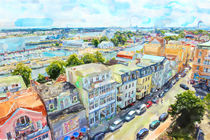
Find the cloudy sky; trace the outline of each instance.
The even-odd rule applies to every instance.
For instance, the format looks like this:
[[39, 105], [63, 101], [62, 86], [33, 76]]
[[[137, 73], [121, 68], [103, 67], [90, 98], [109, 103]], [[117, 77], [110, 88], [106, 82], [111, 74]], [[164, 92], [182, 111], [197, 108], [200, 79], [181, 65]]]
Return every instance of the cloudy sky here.
[[134, 26], [141, 26], [145, 27], [154, 26], [196, 26], [199, 21], [203, 21], [206, 25], [210, 26], [210, 0], [0, 0], [0, 28], [27, 27], [102, 27], [119, 26], [126, 27], [131, 25]]

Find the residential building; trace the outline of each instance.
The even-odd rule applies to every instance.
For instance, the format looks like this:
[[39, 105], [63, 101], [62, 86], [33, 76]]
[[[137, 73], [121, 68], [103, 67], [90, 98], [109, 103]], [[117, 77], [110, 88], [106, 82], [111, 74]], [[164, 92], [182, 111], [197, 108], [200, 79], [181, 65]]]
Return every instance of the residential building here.
[[42, 102], [39, 97], [37, 93], [33, 88], [29, 88], [29, 89], [20, 90], [14, 93], [8, 92], [8, 101], [0, 100], [0, 109], [1, 107], [0, 116], [0, 138], [3, 139], [18, 139], [16, 140], [25, 139], [29, 139], [33, 140], [42, 139], [51, 139], [51, 134], [49, 128], [47, 124], [47, 115], [44, 104]]
[[[152, 85], [151, 89], [153, 92], [157, 90], [158, 89], [162, 88], [162, 87], [165, 83], [165, 79], [169, 73], [164, 73], [165, 71], [164, 67], [165, 69], [168, 65], [169, 67], [169, 63], [167, 66], [165, 62], [166, 61], [167, 61], [165, 57], [159, 56], [147, 55], [143, 55], [143, 58], [142, 56], [141, 61], [142, 65], [146, 66], [150, 66], [150, 64], [153, 68], [154, 66], [152, 77]], [[166, 77], [162, 76], [165, 75]]]
[[52, 136], [55, 140], [62, 140], [68, 137], [73, 138], [71, 139], [75, 138], [75, 133], [79, 134], [78, 138], [79, 137], [82, 136], [86, 136], [87, 132], [86, 133], [87, 127], [87, 120], [85, 114], [85, 110], [82, 104], [80, 104], [78, 93], [78, 91], [75, 86], [68, 82], [59, 81], [63, 79], [64, 78], [58, 78], [56, 82], [52, 84], [46, 83], [48, 84], [43, 84], [39, 86], [38, 87], [39, 94], [45, 105], [47, 110], [48, 118], [48, 122], [50, 126], [51, 130]]
[[116, 60], [120, 62], [128, 62], [133, 60], [137, 60], [135, 59], [138, 58], [138, 54], [133, 51], [122, 51], [118, 52], [116, 56]]
[[137, 81], [136, 71], [131, 71], [128, 66], [126, 66], [121, 64], [118, 64], [110, 66], [110, 68], [113, 74], [112, 73], [113, 79], [118, 83], [117, 90], [118, 88], [117, 97], [117, 106], [121, 108], [121, 109], [124, 108], [133, 103], [136, 101], [136, 79]]
[[150, 41], [148, 42], [150, 43], [145, 43], [144, 46], [144, 54], [159, 56], [165, 56], [165, 40], [163, 38], [157, 37], [152, 37]]
[[95, 126], [99, 123], [104, 121], [113, 116], [116, 114], [116, 94], [117, 92], [116, 87], [116, 83], [112, 78], [112, 74], [110, 68], [109, 68], [102, 64], [90, 63], [91, 64], [86, 64], [78, 66], [67, 68], [66, 67], [67, 81], [75, 85], [79, 92], [79, 96], [82, 103], [86, 109], [86, 115], [88, 118], [90, 128], [91, 127]]
[[200, 81], [202, 79], [204, 82], [205, 80], [207, 84], [210, 88], [210, 41], [205, 43], [199, 44], [198, 44], [196, 48], [195, 53], [192, 69], [192, 73], [191, 78], [197, 81]]
[[0, 80], [0, 94], [10, 92], [15, 92], [19, 90], [26, 89], [26, 86], [21, 76], [11, 76], [7, 77], [1, 77]]
[[111, 48], [115, 46], [114, 45], [111, 41], [102, 41], [98, 46], [98, 48], [105, 49]]
[[136, 99], [141, 99], [146, 96], [150, 94], [151, 90], [152, 77], [153, 71], [152, 66], [147, 66], [140, 64], [142, 63], [138, 63], [136, 64], [135, 62], [133, 63], [128, 64], [128, 67], [132, 70], [136, 72], [137, 79], [136, 88]]

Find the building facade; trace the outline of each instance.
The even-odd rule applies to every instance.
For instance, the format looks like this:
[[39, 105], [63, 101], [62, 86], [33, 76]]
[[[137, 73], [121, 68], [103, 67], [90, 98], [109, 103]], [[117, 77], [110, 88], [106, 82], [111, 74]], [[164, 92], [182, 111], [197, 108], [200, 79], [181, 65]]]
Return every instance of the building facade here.
[[8, 93], [9, 96], [7, 101], [1, 101], [0, 99], [0, 109], [1, 107], [0, 116], [0, 138], [3, 139], [18, 139], [16, 140], [29, 139], [33, 140], [42, 139], [51, 139], [51, 134], [49, 128], [47, 124], [47, 114], [44, 105], [40, 99], [37, 93], [33, 88], [30, 88], [25, 90], [21, 90], [12, 94]]
[[67, 79], [67, 81], [74, 84], [79, 91], [79, 96], [82, 103], [86, 109], [86, 115], [88, 118], [90, 128], [91, 127], [95, 126], [99, 123], [104, 121], [113, 116], [116, 114], [116, 94], [117, 92], [116, 87], [116, 83], [112, 78], [112, 74], [110, 69], [104, 65], [100, 64], [90, 63], [92, 64], [87, 64], [73, 67], [69, 68], [66, 69]]
[[200, 81], [201, 79], [207, 83], [208, 87], [210, 87], [210, 41], [205, 43], [200, 44], [196, 47], [194, 59], [192, 69], [192, 73], [191, 78], [195, 80], [196, 81]]
[[87, 129], [87, 122], [85, 114], [85, 110], [83, 106], [80, 103], [78, 91], [75, 86], [68, 82], [63, 81], [61, 80], [60, 82], [56, 82], [51, 84], [48, 83], [44, 84], [38, 86], [37, 89], [39, 92], [39, 94], [45, 105], [47, 110], [48, 117], [48, 121], [50, 126], [53, 139], [58, 140], [62, 140], [66, 137], [69, 137], [73, 139], [75, 133], [81, 134], [77, 137], [85, 137], [87, 132], [82, 132], [81, 129]]
[[118, 83], [117, 90], [118, 90], [117, 95], [117, 106], [122, 109], [135, 102], [136, 100], [136, 79], [137, 81], [136, 71], [133, 71], [128, 68], [130, 67], [121, 64], [118, 64], [110, 66], [110, 68], [112, 71], [113, 75], [113, 79]]

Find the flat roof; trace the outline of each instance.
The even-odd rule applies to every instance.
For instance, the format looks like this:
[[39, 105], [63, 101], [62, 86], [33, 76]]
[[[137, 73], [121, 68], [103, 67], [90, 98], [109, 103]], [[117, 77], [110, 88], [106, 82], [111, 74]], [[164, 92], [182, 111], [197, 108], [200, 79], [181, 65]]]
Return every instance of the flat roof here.
[[203, 43], [197, 45], [201, 47], [203, 47], [201, 46], [206, 47], [210, 47], [210, 41]]
[[166, 58], [162, 56], [146, 55], [147, 54], [143, 55], [142, 59], [148, 59], [156, 62], [160, 62], [164, 60]]
[[67, 68], [67, 70], [73, 70], [77, 73], [75, 74], [82, 77], [86, 77], [86, 76], [98, 73], [104, 73], [105, 71], [109, 71], [110, 69], [106, 66], [102, 64], [92, 63], [88, 64], [86, 64], [73, 67]]
[[131, 71], [129, 70], [128, 66], [126, 66], [122, 64], [116, 64], [111, 66], [110, 67], [110, 68], [114, 74], [115, 73], [120, 74], [120, 75]]
[[17, 75], [16, 76], [2, 77], [0, 79], [0, 87], [4, 86], [8, 86], [12, 84], [21, 83], [21, 89], [26, 89], [26, 86], [21, 76]]

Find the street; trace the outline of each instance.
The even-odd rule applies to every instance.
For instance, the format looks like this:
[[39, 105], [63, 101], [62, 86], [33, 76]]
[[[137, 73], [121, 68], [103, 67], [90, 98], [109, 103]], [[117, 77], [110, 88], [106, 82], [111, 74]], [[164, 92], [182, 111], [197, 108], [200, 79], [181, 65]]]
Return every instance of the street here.
[[[183, 89], [179, 87], [179, 84], [183, 83], [189, 86], [190, 90], [195, 90], [188, 84], [187, 83], [188, 77], [190, 76], [191, 70], [190, 70], [187, 75], [183, 78], [180, 79], [166, 94], [163, 98], [163, 103], [159, 102], [158, 104], [153, 104], [152, 107], [148, 108], [146, 112], [144, 114], [140, 116], [136, 116], [132, 121], [124, 123], [122, 127], [116, 131], [112, 133], [111, 132], [106, 134], [104, 139], [107, 140], [134, 140], [136, 139], [136, 135], [140, 129], [145, 128], [149, 128], [149, 125], [152, 121], [157, 120], [158, 120], [160, 115], [168, 110], [168, 106], [173, 103], [174, 103], [175, 99], [174, 97], [179, 93], [183, 92], [184, 91]], [[161, 130], [157, 128], [157, 129], [153, 131], [149, 131], [149, 134], [144, 138], [150, 140], [152, 139], [153, 140], [158, 137], [161, 133], [161, 131], [163, 132], [170, 124], [170, 118], [163, 123], [160, 124]], [[166, 124], [164, 123], [168, 123], [168, 125]], [[156, 132], [157, 130], [158, 132], [158, 133]], [[161, 126], [164, 125], [163, 127]]]

